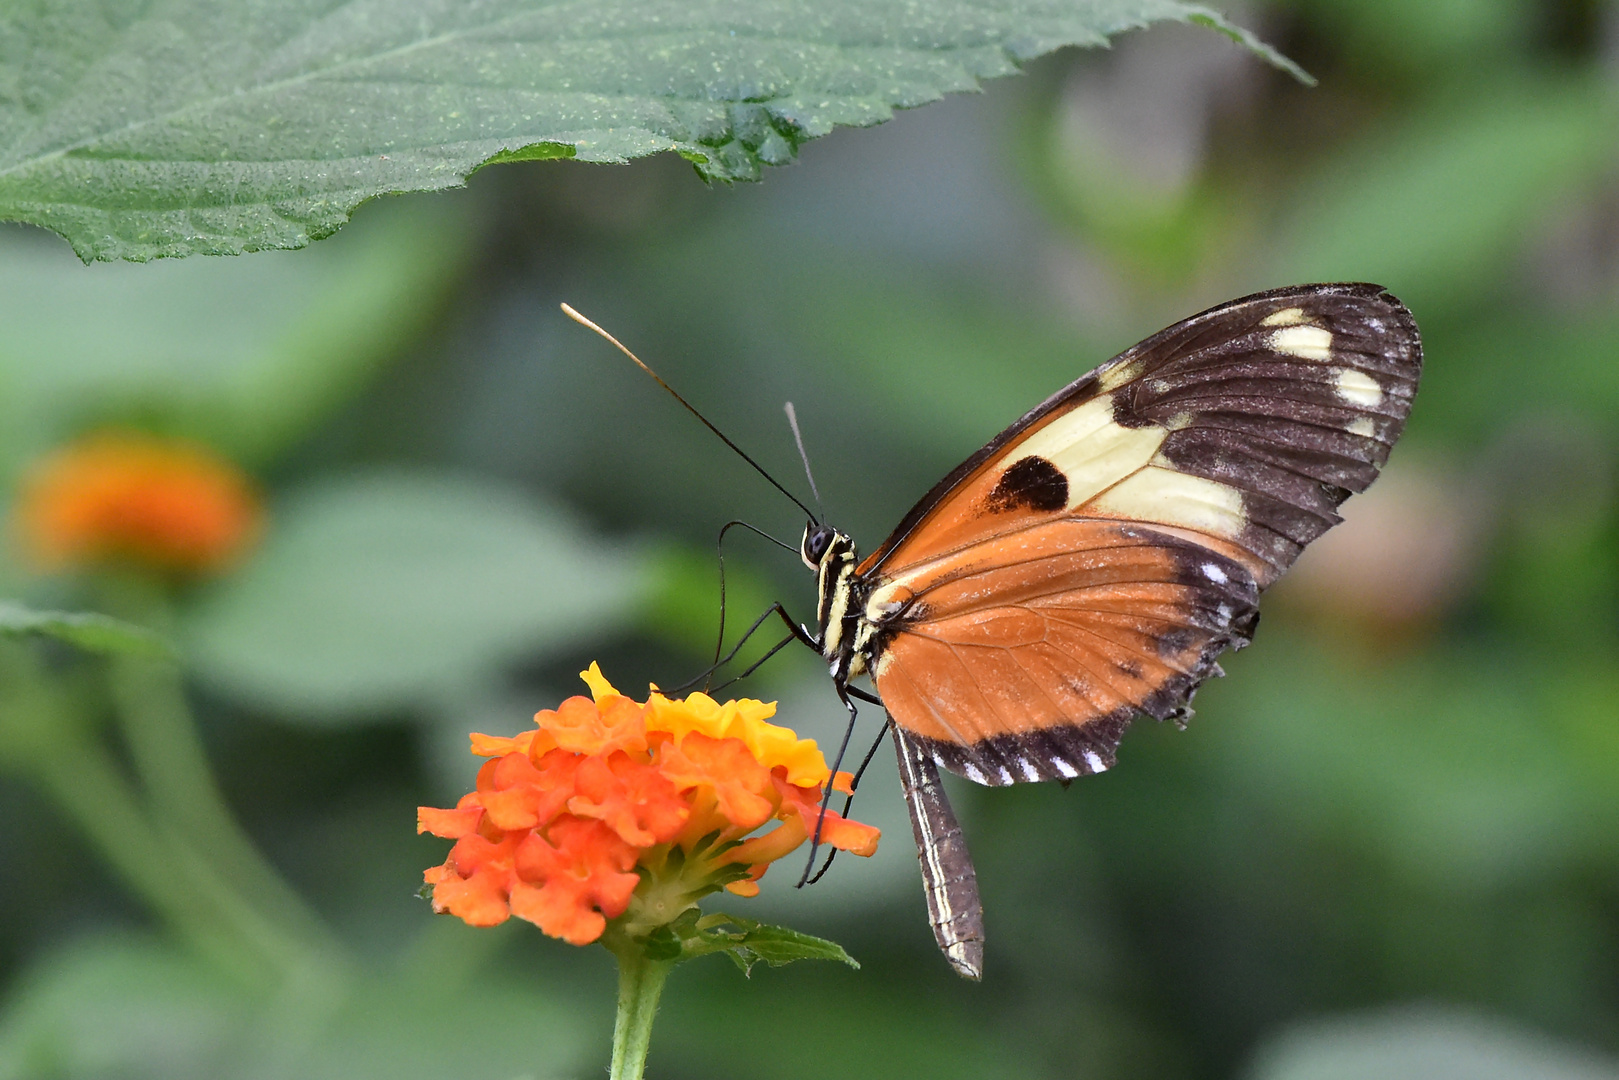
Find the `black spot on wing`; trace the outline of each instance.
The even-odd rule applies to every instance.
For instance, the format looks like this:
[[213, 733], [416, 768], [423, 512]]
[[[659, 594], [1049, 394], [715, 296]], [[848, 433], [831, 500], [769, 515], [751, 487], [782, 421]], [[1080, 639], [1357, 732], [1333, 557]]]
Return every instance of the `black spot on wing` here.
[[987, 498], [987, 508], [992, 512], [1005, 512], [1024, 507], [1042, 511], [1052, 511], [1065, 509], [1068, 497], [1068, 485], [1066, 477], [1052, 462], [1037, 456], [1029, 456], [1019, 460], [1007, 469]]

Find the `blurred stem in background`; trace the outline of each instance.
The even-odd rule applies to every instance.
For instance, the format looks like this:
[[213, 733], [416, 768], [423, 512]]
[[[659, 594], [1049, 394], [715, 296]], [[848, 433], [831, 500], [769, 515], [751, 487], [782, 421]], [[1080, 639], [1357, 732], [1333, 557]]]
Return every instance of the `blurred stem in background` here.
[[[289, 930], [244, 888], [216, 852], [175, 827], [153, 801], [129, 782], [116, 760], [95, 735], [91, 699], [70, 683], [71, 674], [52, 670], [26, 645], [7, 644], [0, 654], [0, 677], [6, 689], [0, 717], [5, 762], [31, 779], [73, 823], [127, 886], [180, 936], [242, 982], [267, 987], [286, 981], [302, 970], [336, 967], [323, 941]], [[215, 831], [235, 828], [228, 823], [212, 826]]]
[[[205, 853], [223, 878], [280, 933], [304, 942], [328, 958], [343, 957], [343, 948], [318, 917], [276, 871], [240, 827], [216, 783], [184, 689], [181, 669], [176, 664], [134, 656], [113, 656], [110, 661], [108, 679], [119, 728], [154, 818], [174, 829], [182, 841]], [[173, 613], [167, 593], [158, 579], [128, 573], [103, 579], [104, 610], [168, 636], [174, 631]]]

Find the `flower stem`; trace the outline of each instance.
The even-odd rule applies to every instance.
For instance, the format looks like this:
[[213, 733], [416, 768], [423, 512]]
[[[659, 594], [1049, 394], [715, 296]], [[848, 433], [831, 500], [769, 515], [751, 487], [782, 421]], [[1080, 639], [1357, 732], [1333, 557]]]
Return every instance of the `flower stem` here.
[[651, 1030], [662, 988], [674, 961], [650, 959], [643, 948], [628, 942], [623, 948], [614, 950], [619, 966], [619, 987], [610, 1076], [610, 1080], [641, 1080], [650, 1042]]

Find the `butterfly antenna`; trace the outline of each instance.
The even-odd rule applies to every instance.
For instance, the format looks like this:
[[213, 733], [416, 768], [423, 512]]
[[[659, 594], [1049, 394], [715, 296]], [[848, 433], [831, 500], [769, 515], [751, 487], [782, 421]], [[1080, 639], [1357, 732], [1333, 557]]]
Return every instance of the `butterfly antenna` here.
[[564, 302], [560, 308], [568, 317], [593, 331], [615, 346], [670, 394], [702, 423], [779, 491], [787, 497], [811, 519], [818, 520], [814, 513], [705, 417], [656, 373], [613, 336]]
[[[812, 473], [793, 404], [789, 401], [785, 403], [784, 409], [790, 425], [817, 507], [824, 514], [824, 507], [815, 482]], [[815, 519], [818, 523], [822, 518], [816, 515]]]

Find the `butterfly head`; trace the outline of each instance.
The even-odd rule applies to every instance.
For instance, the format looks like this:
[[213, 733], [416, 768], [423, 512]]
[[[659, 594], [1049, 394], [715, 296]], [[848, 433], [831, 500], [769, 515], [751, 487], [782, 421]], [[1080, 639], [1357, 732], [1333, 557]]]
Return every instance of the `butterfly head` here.
[[830, 552], [847, 548], [851, 542], [849, 537], [830, 526], [810, 520], [806, 525], [801, 543], [801, 559], [810, 570], [818, 570]]

